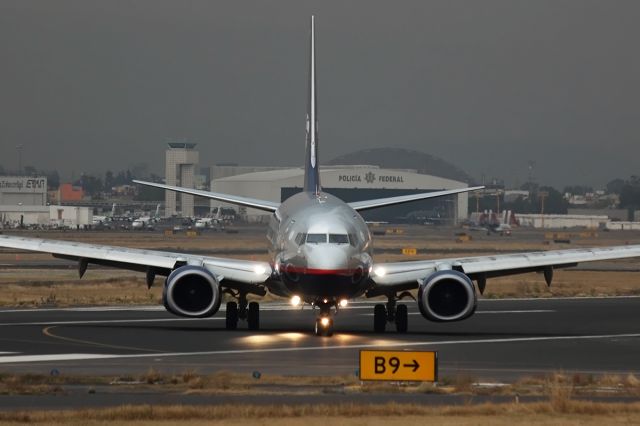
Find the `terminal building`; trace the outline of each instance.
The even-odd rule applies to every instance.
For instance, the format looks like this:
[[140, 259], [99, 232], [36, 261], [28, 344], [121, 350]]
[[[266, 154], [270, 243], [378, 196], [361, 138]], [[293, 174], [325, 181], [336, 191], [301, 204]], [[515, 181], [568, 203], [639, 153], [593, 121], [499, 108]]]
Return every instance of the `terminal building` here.
[[50, 226], [73, 228], [89, 226], [92, 222], [92, 210], [86, 207], [48, 205], [47, 200], [48, 190], [46, 177], [10, 176], [0, 176], [0, 228], [35, 226], [52, 227]]
[[0, 176], [0, 205], [31, 206], [45, 206], [47, 202], [47, 177]]

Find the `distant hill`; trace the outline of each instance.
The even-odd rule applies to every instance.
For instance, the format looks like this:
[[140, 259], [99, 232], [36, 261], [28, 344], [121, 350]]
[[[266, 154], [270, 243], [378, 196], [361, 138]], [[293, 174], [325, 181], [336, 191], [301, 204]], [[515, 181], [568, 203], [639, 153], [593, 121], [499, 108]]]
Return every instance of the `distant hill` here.
[[327, 163], [327, 165], [375, 165], [382, 168], [397, 169], [414, 169], [421, 173], [459, 181], [471, 184], [474, 180], [465, 172], [456, 166], [442, 159], [419, 151], [396, 148], [375, 148], [358, 151], [335, 158]]

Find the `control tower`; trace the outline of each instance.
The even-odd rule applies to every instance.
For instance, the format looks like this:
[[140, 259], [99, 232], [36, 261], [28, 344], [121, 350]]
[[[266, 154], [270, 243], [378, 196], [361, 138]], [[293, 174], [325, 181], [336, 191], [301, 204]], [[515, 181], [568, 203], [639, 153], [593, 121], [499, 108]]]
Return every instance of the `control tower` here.
[[[175, 143], [168, 143], [168, 148], [166, 151], [166, 162], [165, 177], [167, 185], [178, 186], [189, 188], [194, 188], [194, 180], [196, 167], [199, 162], [199, 152], [195, 149], [196, 143], [187, 143], [177, 142]], [[184, 217], [189, 217], [194, 216], [194, 197], [191, 195], [181, 194], [171, 191], [165, 191], [165, 216], [180, 215]]]

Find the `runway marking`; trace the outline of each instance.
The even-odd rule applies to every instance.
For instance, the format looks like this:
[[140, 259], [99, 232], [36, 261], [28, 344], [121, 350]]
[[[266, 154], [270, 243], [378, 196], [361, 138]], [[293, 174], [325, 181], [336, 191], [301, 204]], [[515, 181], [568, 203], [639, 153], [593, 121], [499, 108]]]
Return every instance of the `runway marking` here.
[[591, 340], [633, 338], [640, 338], [640, 333], [630, 333], [628, 334], [590, 335], [578, 336], [550, 336], [515, 338], [459, 340], [420, 342], [388, 341], [383, 345], [379, 344], [361, 344], [337, 346], [338, 345], [298, 347], [245, 349], [209, 351], [130, 354], [76, 354], [30, 355], [0, 356], [0, 364], [36, 362], [47, 360], [62, 361], [100, 359], [155, 358], [159, 360], [164, 357], [206, 356], [219, 355], [230, 355], [260, 353], [275, 353], [336, 350], [345, 349], [360, 349], [390, 347], [450, 346], [455, 345], [466, 345], [496, 343], [521, 343], [549, 341]]
[[[553, 313], [558, 311], [554, 310], [537, 309], [539, 310], [498, 310], [476, 311], [475, 314], [511, 314], [532, 313]], [[410, 315], [419, 315], [419, 312], [411, 312]]]
[[594, 299], [592, 300], [609, 299], [636, 299], [640, 298], [640, 295], [624, 295], [622, 296], [579, 296], [557, 297], [539, 297], [517, 298], [484, 299], [479, 299], [478, 302], [490, 302], [513, 301], [552, 301], [575, 300], [587, 300]]
[[149, 352], [162, 352], [157, 350], [134, 347], [123, 346], [107, 344], [103, 343], [86, 340], [72, 338], [61, 336], [51, 333], [50, 329], [56, 328], [56, 326], [51, 326], [43, 329], [42, 332], [45, 336], [56, 339], [79, 344], [84, 345], [88, 345], [108, 348], [113, 349], [121, 349], [138, 351]]
[[[537, 313], [551, 313], [558, 312], [555, 310], [536, 309], [532, 310], [496, 310], [476, 311], [474, 315], [481, 314], [514, 314]], [[421, 315], [421, 312], [409, 312], [408, 315]], [[373, 316], [373, 313], [360, 314], [363, 316]]]
[[70, 353], [68, 354], [57, 354], [35, 355], [22, 355], [6, 356], [0, 357], [0, 363], [24, 363], [50, 361], [65, 361], [82, 360], [99, 359], [110, 358], [110, 355], [94, 354]]
[[163, 306], [158, 305], [159, 306], [115, 306], [93, 307], [58, 308], [36, 308], [14, 309], [0, 309], [0, 314], [7, 313], [21, 313], [44, 312], [100, 312], [123, 311], [166, 311]]
[[[160, 305], [140, 305], [138, 306], [112, 306], [90, 307], [56, 308], [37, 308], [15, 309], [0, 309], [0, 314], [7, 313], [49, 312], [99, 312], [122, 311], [165, 311], [164, 307]], [[538, 301], [542, 302], [547, 301], [582, 300], [621, 299], [639, 299], [640, 295], [630, 295], [626, 296], [585, 296], [563, 297], [514, 298], [490, 299], [478, 299], [479, 303], [491, 302], [528, 301]], [[270, 310], [279, 310], [276, 308], [287, 308], [282, 310], [303, 310], [299, 307], [294, 307], [285, 302], [278, 302], [276, 303], [267, 303], [261, 304], [261, 309]], [[352, 306], [355, 305], [374, 305], [383, 301], [355, 300], [357, 301], [351, 301], [347, 309], [362, 309], [370, 307], [368, 306]], [[223, 306], [220, 310], [222, 312], [225, 310]], [[311, 307], [305, 306], [305, 310]]]
[[165, 318], [143, 319], [125, 319], [103, 320], [87, 320], [65, 321], [52, 321], [50, 322], [44, 321], [13, 323], [0, 323], [0, 327], [5, 326], [28, 326], [33, 325], [48, 326], [71, 325], [96, 324], [123, 323], [138, 323], [161, 322], [193, 321], [213, 321], [222, 320], [226, 319], [221, 317], [201, 318], [182, 318], [169, 317]]

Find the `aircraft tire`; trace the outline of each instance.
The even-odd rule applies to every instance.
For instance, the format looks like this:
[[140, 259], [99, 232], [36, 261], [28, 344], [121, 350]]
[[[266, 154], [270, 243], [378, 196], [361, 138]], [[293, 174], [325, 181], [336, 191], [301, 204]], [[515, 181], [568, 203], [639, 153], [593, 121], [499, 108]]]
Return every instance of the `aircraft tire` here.
[[333, 335], [334, 331], [334, 325], [333, 318], [330, 318], [330, 320], [329, 324], [324, 330], [324, 336], [330, 337]]
[[248, 328], [250, 330], [259, 330], [259, 304], [256, 302], [250, 302], [248, 306], [248, 318], [247, 316]]
[[236, 302], [227, 302], [226, 307], [226, 329], [233, 330], [237, 329], [238, 319], [238, 306]]
[[408, 312], [406, 304], [398, 304], [396, 310], [396, 318], [395, 316], [396, 331], [399, 333], [406, 333], [408, 328]]
[[374, 307], [374, 331], [378, 333], [384, 333], [385, 331], [387, 320], [387, 315], [385, 306], [382, 304], [376, 304]]

